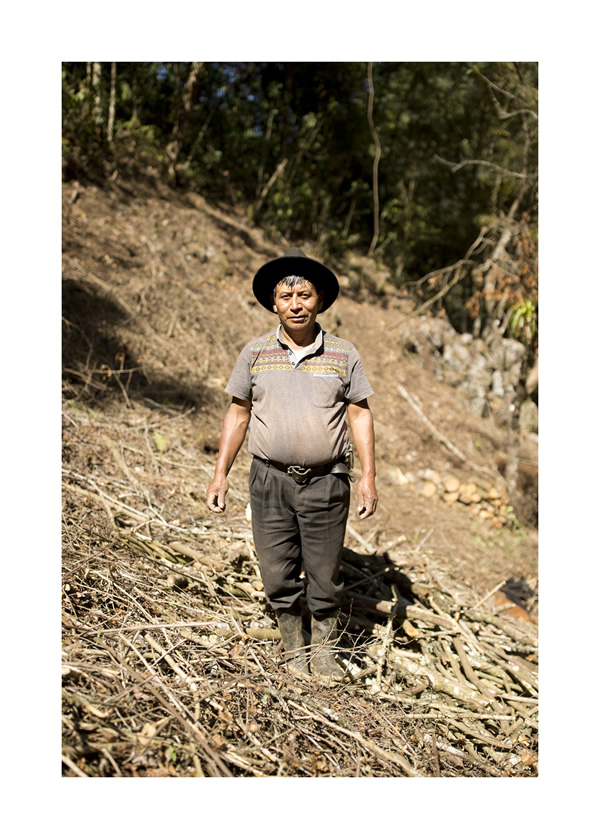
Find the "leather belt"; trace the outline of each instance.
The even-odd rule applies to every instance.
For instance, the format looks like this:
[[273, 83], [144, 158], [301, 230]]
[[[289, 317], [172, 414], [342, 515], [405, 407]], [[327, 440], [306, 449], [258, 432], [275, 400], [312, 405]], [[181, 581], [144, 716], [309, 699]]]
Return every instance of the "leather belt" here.
[[[313, 467], [304, 467], [297, 465], [289, 465], [257, 457], [257, 459], [267, 466], [283, 472], [292, 476], [296, 482], [301, 484], [306, 482], [312, 477], [320, 476], [331, 473], [334, 470], [344, 474], [348, 474], [348, 469], [345, 462], [345, 458], [343, 457], [322, 465]], [[339, 469], [334, 468], [338, 466], [343, 467]]]

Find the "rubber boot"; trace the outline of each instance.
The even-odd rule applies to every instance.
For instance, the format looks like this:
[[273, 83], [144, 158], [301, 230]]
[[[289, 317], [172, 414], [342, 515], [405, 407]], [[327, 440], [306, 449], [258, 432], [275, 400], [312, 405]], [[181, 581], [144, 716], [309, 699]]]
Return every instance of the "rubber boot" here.
[[295, 676], [309, 676], [308, 657], [302, 630], [302, 615], [288, 612], [278, 612], [276, 617], [280, 631], [285, 653], [286, 669]]
[[321, 681], [327, 684], [343, 680], [345, 673], [336, 661], [334, 655], [334, 646], [338, 636], [337, 627], [337, 614], [317, 619], [313, 614], [311, 621], [312, 645], [310, 663], [311, 673]]

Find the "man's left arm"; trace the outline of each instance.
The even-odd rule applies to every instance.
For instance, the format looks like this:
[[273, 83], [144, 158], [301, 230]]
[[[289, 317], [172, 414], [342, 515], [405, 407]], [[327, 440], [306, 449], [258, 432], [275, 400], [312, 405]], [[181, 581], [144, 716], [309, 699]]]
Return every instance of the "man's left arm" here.
[[375, 454], [373, 417], [367, 399], [347, 404], [347, 415], [355, 447], [361, 466], [362, 476], [357, 485], [358, 517], [364, 519], [372, 515], [376, 509], [378, 498], [375, 482]]

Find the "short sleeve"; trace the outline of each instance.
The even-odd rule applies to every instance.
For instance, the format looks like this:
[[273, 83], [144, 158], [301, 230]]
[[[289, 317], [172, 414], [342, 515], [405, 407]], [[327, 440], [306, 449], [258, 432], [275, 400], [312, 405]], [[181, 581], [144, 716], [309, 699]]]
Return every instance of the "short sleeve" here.
[[252, 391], [252, 384], [250, 371], [251, 363], [251, 357], [250, 344], [247, 344], [241, 352], [236, 362], [225, 390], [230, 395], [245, 401], [251, 401]]
[[345, 387], [346, 402], [355, 403], [367, 398], [374, 393], [365, 372], [359, 354], [353, 346], [348, 358], [348, 380]]

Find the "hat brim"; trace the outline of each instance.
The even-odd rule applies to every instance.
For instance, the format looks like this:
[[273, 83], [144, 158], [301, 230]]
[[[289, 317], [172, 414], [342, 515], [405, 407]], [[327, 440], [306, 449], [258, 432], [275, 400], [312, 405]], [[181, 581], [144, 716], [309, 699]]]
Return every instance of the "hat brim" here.
[[339, 293], [339, 283], [334, 273], [323, 264], [309, 257], [293, 255], [278, 257], [264, 264], [256, 273], [253, 282], [253, 292], [258, 301], [268, 310], [272, 311], [271, 295], [276, 284], [287, 276], [302, 276], [323, 291], [324, 298], [321, 313], [333, 304]]

